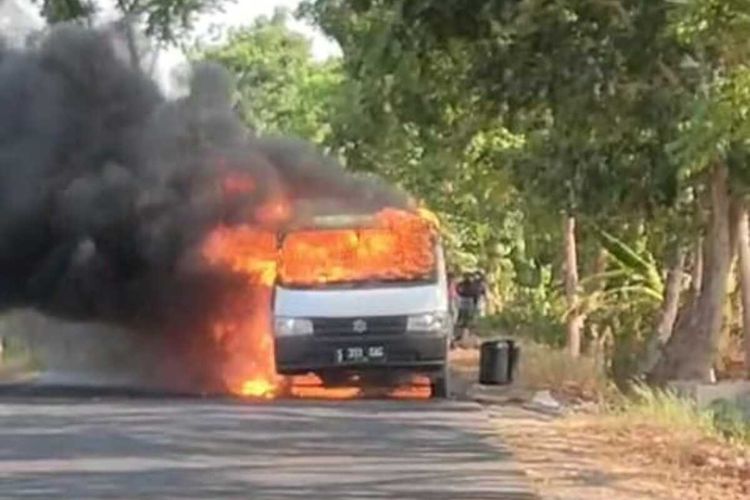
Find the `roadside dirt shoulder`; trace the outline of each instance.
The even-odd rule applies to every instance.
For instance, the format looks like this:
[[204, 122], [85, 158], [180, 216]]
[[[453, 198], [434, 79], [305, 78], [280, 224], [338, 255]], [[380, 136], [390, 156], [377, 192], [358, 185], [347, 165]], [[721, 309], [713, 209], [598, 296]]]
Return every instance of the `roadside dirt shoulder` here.
[[[628, 429], [610, 423], [606, 416], [590, 415], [551, 416], [516, 406], [497, 406], [491, 408], [492, 417], [501, 436], [510, 447], [543, 498], [564, 500], [623, 499], [738, 500], [750, 497], [750, 484], [740, 469], [733, 471], [727, 470], [727, 453], [716, 448], [714, 443], [697, 443], [691, 439], [684, 440], [679, 436], [670, 436], [668, 430], [644, 427]], [[732, 462], [731, 467], [742, 465]]]

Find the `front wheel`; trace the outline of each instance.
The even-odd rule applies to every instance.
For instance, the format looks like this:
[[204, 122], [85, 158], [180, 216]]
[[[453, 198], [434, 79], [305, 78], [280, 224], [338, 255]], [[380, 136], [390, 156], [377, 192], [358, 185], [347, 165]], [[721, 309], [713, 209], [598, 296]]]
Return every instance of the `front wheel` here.
[[447, 399], [450, 395], [450, 376], [448, 368], [446, 364], [440, 371], [431, 378], [431, 393], [430, 395], [432, 399]]
[[336, 387], [344, 385], [351, 381], [351, 375], [343, 372], [337, 371], [325, 371], [317, 374], [324, 386], [329, 387]]

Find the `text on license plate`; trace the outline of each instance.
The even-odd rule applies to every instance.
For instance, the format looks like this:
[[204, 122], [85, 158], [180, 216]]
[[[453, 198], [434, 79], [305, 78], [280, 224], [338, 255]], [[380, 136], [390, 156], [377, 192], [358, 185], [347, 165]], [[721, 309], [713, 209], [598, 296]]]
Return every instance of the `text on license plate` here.
[[385, 358], [385, 351], [383, 346], [371, 346], [367, 347], [348, 347], [336, 349], [335, 356], [337, 363], [376, 361], [381, 360]]

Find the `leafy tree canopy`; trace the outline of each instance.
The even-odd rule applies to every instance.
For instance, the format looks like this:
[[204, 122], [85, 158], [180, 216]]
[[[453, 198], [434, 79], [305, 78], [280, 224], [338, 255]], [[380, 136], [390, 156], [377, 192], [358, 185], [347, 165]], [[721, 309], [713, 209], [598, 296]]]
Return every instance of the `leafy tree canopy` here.
[[[187, 30], [191, 29], [195, 14], [218, 9], [226, 1], [222, 0], [114, 0], [115, 7], [122, 15], [144, 20], [147, 34], [161, 41], [174, 42]], [[31, 0], [39, 6], [42, 14], [49, 23], [54, 23], [66, 21], [78, 21], [87, 22], [91, 20], [92, 16], [102, 9], [101, 2], [94, 0]]]
[[199, 48], [196, 56], [220, 62], [235, 76], [238, 92], [238, 108], [244, 120], [253, 128], [265, 133], [295, 135], [322, 145], [330, 135], [330, 121], [337, 99], [342, 77], [338, 61], [315, 61], [312, 55], [310, 41], [302, 35], [289, 29], [287, 25], [287, 13], [280, 9], [272, 18], [259, 18], [251, 26], [230, 32], [226, 41], [218, 45]]

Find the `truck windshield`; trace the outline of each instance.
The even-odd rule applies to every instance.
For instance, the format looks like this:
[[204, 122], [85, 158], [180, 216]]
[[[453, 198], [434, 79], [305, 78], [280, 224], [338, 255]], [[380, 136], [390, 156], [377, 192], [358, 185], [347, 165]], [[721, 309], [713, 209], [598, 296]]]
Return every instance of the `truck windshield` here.
[[280, 249], [278, 281], [281, 285], [290, 288], [357, 288], [385, 286], [407, 286], [435, 282], [437, 278], [436, 238], [434, 232], [420, 227], [403, 228], [373, 228], [318, 230], [301, 231], [289, 233], [283, 238]]

